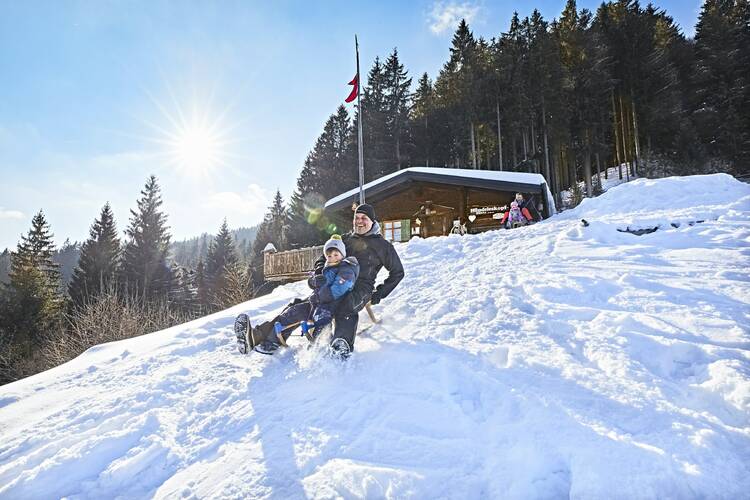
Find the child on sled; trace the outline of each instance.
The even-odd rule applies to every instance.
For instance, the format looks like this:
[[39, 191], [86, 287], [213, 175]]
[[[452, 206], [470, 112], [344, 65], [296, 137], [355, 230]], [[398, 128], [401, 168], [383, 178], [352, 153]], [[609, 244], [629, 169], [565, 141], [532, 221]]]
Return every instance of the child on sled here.
[[313, 293], [306, 299], [296, 299], [285, 307], [283, 311], [272, 320], [262, 323], [256, 327], [252, 327], [247, 314], [241, 314], [236, 318], [234, 326], [239, 351], [245, 355], [252, 349], [264, 354], [273, 354], [281, 345], [286, 345], [286, 341], [295, 327], [300, 325], [308, 340], [313, 342], [323, 328], [331, 323], [337, 306], [341, 298], [352, 289], [359, 273], [359, 265], [355, 257], [346, 257], [346, 248], [339, 235], [333, 235], [324, 245], [324, 253], [326, 263], [320, 274], [313, 275], [308, 281], [308, 285], [313, 289]]
[[527, 208], [520, 208], [518, 201], [512, 201], [510, 205], [510, 209], [505, 213], [501, 221], [505, 228], [508, 229], [525, 225], [533, 222], [533, 218]]

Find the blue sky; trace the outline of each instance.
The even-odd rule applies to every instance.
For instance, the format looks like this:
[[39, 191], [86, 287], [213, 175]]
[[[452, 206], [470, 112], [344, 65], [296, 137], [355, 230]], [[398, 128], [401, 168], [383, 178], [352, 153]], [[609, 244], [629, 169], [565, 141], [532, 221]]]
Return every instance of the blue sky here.
[[[216, 230], [225, 216], [231, 227], [248, 226], [259, 222], [277, 187], [288, 200], [305, 159], [327, 118], [349, 93], [347, 83], [355, 73], [353, 35], [359, 34], [363, 74], [377, 55], [385, 58], [395, 46], [414, 81], [425, 71], [433, 78], [447, 58], [451, 37], [459, 18], [466, 17], [475, 35], [490, 38], [506, 30], [514, 9], [523, 17], [537, 7], [548, 21], [560, 14], [566, 0], [437, 2], [433, 1], [351, 3], [343, 1], [254, 2], [246, 1], [28, 1], [0, 0], [0, 249], [15, 246], [36, 211], [43, 208], [59, 244], [67, 237], [82, 242], [104, 203], [111, 202], [120, 231], [124, 230], [139, 193], [150, 173], [159, 177], [169, 224], [176, 240]], [[671, 14], [687, 35], [692, 36], [700, 5], [698, 0], [653, 2]], [[579, 1], [577, 7], [595, 9], [599, 1]]]

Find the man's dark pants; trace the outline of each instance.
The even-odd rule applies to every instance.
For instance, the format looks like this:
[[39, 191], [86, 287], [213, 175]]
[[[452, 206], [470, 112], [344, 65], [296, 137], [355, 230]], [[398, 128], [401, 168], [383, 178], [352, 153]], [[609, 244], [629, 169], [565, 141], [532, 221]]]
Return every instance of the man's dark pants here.
[[353, 351], [353, 349], [358, 325], [359, 313], [366, 305], [370, 301], [371, 295], [371, 290], [358, 288], [355, 284], [354, 289], [346, 296], [342, 300], [334, 317], [335, 321], [335, 327], [333, 339], [342, 338], [346, 340]]

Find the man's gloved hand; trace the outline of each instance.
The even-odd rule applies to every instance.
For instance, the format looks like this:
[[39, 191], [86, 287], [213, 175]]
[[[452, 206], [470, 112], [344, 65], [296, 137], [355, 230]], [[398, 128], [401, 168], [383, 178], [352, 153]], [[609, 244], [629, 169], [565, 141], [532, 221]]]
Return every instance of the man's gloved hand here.
[[372, 294], [370, 299], [370, 303], [373, 305], [377, 305], [381, 300], [382, 299], [379, 292], [376, 289]]
[[309, 297], [309, 302], [315, 307], [317, 307], [320, 303], [320, 299], [317, 293], [318, 292], [314, 293]]
[[320, 274], [316, 274], [308, 279], [308, 286], [313, 289], [318, 289], [326, 283], [326, 279], [324, 275]]

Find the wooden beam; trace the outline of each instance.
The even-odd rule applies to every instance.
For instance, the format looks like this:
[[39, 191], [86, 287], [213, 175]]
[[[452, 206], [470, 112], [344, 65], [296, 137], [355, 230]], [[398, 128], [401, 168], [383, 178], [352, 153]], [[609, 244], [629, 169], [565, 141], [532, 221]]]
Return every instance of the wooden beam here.
[[370, 319], [374, 324], [378, 324], [380, 322], [376, 317], [372, 309], [372, 307], [370, 303], [368, 303], [365, 307], [365, 308]]

